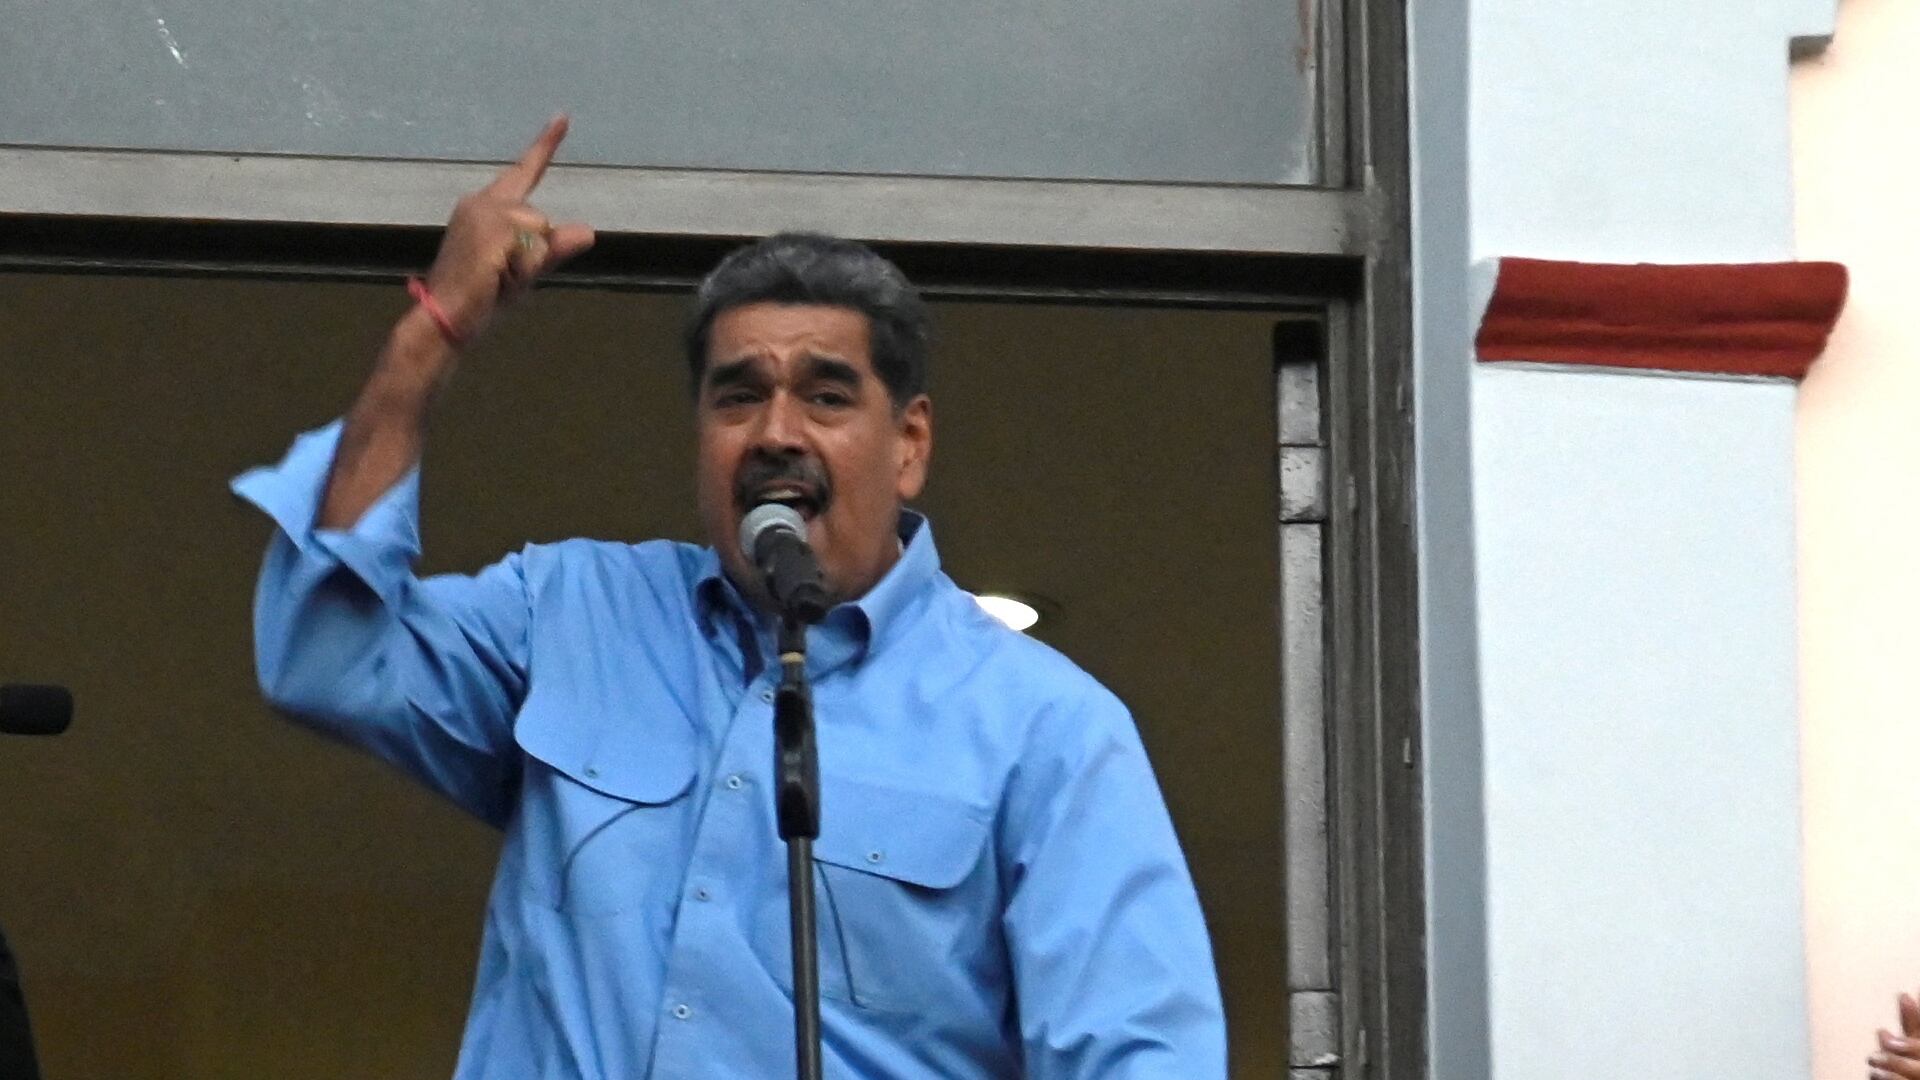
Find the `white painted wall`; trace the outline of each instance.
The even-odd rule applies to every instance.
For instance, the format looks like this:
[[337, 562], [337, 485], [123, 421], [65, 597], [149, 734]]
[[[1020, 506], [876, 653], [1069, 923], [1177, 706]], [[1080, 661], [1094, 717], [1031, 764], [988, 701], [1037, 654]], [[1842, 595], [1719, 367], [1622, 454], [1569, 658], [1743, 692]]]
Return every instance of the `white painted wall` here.
[[[1798, 1080], [1808, 1075], [1801, 874], [1792, 491], [1793, 389], [1789, 384], [1483, 366], [1472, 375], [1472, 458], [1483, 751], [1487, 989], [1490, 1071], [1493, 1078], [1697, 1076]], [[1821, 0], [1620, 0], [1609, 5], [1476, 0], [1470, 18], [1469, 195], [1472, 257], [1525, 256], [1616, 262], [1757, 261], [1793, 256], [1787, 103], [1789, 40], [1820, 31]]]
[[1516, 255], [1612, 262], [1744, 261], [1782, 257], [1791, 245], [1786, 79], [1790, 31], [1781, 0], [1615, 0], [1605, 3], [1482, 0], [1473, 5], [1472, 164], [1475, 258]]
[[1520, 1079], [1567, 1075], [1567, 1062], [1582, 1061], [1584, 1076], [1803, 1078], [1806, 1066], [1795, 739], [1791, 469], [1792, 385], [1502, 367], [1483, 369], [1475, 382], [1475, 439], [1494, 1077]]
[[1792, 101], [1801, 256], [1842, 260], [1852, 269], [1852, 297], [1828, 351], [1803, 386], [1799, 414], [1799, 517], [1809, 984], [1816, 1076], [1823, 1079], [1862, 1076], [1875, 1028], [1892, 1025], [1894, 995], [1920, 987], [1920, 648], [1920, 495], [1920, 332], [1913, 315], [1920, 284], [1920, 139], [1911, 104], [1920, 100], [1920, 7], [1909, 0], [1848, 0], [1832, 48], [1795, 69]]

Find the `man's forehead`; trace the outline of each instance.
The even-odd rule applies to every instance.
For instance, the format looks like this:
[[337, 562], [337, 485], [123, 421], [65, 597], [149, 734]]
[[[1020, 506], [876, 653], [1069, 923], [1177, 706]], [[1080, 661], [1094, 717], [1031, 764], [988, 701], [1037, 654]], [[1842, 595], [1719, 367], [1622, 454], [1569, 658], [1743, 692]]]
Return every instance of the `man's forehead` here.
[[758, 302], [725, 309], [715, 317], [709, 334], [709, 360], [729, 360], [757, 354], [777, 359], [809, 355], [828, 355], [851, 361], [870, 361], [871, 346], [871, 321], [865, 313], [853, 308], [831, 305]]
[[720, 354], [706, 366], [703, 382], [709, 389], [742, 384], [772, 384], [787, 380], [802, 382], [822, 381], [837, 382], [853, 387], [869, 377], [877, 377], [863, 359], [822, 352], [808, 351], [781, 356], [755, 350], [729, 358], [726, 354]]

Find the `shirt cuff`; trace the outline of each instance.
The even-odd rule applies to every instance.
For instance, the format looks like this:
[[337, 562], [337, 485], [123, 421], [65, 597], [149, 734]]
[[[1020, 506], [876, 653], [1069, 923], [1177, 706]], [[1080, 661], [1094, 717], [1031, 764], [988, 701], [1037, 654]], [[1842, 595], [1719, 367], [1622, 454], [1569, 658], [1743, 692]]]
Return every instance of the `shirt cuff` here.
[[279, 464], [251, 469], [230, 481], [230, 491], [267, 514], [305, 559], [344, 565], [387, 603], [392, 605], [420, 552], [418, 521], [419, 470], [416, 465], [374, 502], [348, 530], [314, 529], [343, 424], [339, 420], [299, 436]]

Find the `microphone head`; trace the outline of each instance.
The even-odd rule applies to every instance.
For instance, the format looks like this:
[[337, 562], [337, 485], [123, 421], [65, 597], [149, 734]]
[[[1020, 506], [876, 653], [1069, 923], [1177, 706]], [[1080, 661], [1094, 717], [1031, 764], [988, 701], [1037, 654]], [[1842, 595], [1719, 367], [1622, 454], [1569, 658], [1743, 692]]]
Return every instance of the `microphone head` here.
[[804, 518], [797, 510], [783, 504], [770, 502], [757, 505], [743, 518], [739, 531], [739, 540], [742, 552], [751, 560], [756, 558], [756, 547], [761, 537], [769, 531], [784, 531], [793, 534], [803, 542], [808, 541], [808, 532]]
[[0, 734], [41, 735], [57, 735], [68, 727], [72, 718], [73, 701], [71, 692], [66, 687], [51, 685], [14, 684], [0, 687]]

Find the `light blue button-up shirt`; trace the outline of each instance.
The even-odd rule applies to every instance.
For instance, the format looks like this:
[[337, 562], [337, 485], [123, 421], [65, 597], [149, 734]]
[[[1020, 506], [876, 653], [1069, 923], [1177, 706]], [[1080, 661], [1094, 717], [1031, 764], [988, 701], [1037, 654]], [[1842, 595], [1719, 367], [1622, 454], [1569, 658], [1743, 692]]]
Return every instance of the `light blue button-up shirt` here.
[[[233, 487], [277, 522], [255, 603], [257, 666], [267, 699], [318, 729], [370, 750], [504, 832], [457, 1080], [763, 1080], [794, 1074], [785, 856], [771, 808], [773, 628], [742, 603], [711, 550], [674, 542], [534, 544], [475, 575], [417, 577], [417, 473], [394, 487], [347, 532], [312, 528], [339, 425], [302, 436], [279, 466], [245, 473]], [[822, 833], [815, 847], [825, 1073], [834, 1078], [1224, 1078], [1224, 1023], [1202, 912], [1131, 717], [1117, 699], [1060, 654], [991, 620], [941, 571], [929, 525], [907, 514], [900, 561], [863, 599], [837, 607], [809, 636], [822, 778]]]

